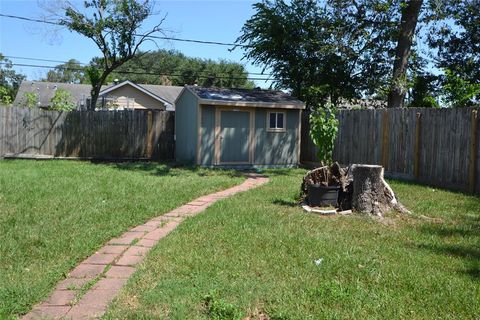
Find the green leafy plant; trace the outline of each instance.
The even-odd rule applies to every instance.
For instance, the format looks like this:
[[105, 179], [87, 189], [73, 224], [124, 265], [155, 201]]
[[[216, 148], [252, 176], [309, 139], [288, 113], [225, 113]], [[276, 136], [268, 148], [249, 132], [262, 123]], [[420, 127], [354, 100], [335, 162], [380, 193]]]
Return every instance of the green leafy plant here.
[[469, 107], [474, 105], [474, 101], [480, 97], [480, 84], [470, 82], [457, 75], [452, 71], [446, 68], [445, 73], [445, 80], [443, 88], [445, 97], [450, 106], [455, 107]]
[[37, 104], [38, 100], [37, 96], [38, 95], [33, 92], [25, 92], [24, 94], [25, 102], [25, 106], [29, 108], [34, 108]]
[[71, 94], [67, 91], [63, 89], [57, 89], [52, 99], [51, 98], [49, 109], [52, 110], [67, 111], [71, 111], [75, 109], [76, 105], [73, 101]]
[[214, 292], [211, 292], [203, 298], [208, 316], [212, 319], [225, 320], [239, 320], [242, 318], [242, 314], [235, 305], [226, 302], [222, 299], [218, 298]]
[[10, 105], [12, 102], [12, 98], [9, 91], [6, 87], [2, 86], [0, 86], [0, 103], [7, 104], [5, 105]]
[[438, 77], [434, 75], [430, 74], [421, 74], [415, 76], [411, 87], [411, 92], [412, 100], [407, 107], [426, 108], [441, 108], [435, 96], [438, 96]]
[[335, 116], [335, 108], [328, 106], [324, 107], [318, 107], [311, 113], [309, 118], [310, 130], [310, 136], [314, 143], [318, 148], [318, 156], [319, 160], [322, 165], [330, 165], [333, 161], [333, 152], [335, 140], [337, 135], [339, 122]]

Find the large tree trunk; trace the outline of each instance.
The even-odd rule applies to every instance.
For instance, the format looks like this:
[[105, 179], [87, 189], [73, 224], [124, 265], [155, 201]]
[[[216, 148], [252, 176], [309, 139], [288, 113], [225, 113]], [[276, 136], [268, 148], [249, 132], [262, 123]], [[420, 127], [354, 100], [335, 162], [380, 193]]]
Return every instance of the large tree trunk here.
[[101, 90], [101, 86], [100, 84], [100, 88], [92, 87], [91, 94], [91, 98], [90, 103], [89, 110], [93, 111], [95, 110], [97, 101], [99, 97], [99, 94]]
[[409, 0], [406, 4], [402, 11], [399, 34], [399, 37], [396, 50], [396, 55], [394, 63], [393, 75], [388, 100], [388, 108], [401, 107], [403, 106], [406, 91], [406, 78], [408, 62], [411, 51], [411, 47], [423, 0]]

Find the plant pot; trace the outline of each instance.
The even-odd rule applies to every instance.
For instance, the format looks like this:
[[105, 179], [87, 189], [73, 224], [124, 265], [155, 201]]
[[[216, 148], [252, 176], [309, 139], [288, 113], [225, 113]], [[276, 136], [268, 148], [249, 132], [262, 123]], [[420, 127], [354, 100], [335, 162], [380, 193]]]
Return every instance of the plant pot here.
[[325, 206], [329, 206], [338, 207], [338, 197], [340, 186], [323, 186], [318, 184], [308, 185], [308, 199], [309, 205], [313, 207], [318, 206], [322, 207]]

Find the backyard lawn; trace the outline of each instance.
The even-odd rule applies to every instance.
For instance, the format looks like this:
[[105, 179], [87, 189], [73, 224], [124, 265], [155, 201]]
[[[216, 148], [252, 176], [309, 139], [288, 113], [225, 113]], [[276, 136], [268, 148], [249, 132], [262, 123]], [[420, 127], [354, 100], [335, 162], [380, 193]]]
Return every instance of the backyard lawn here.
[[188, 219], [154, 248], [110, 307], [105, 319], [149, 319], [156, 318], [179, 319], [419, 319], [479, 319], [480, 312], [480, 198], [401, 182], [392, 182], [392, 186], [406, 206], [415, 212], [411, 217], [391, 214], [381, 221], [360, 215], [324, 217], [305, 213], [295, 204], [304, 171], [300, 170], [269, 171], [271, 182], [264, 186], [218, 202], [198, 216]]
[[226, 188], [241, 182], [244, 178], [232, 171], [228, 171], [181, 168], [172, 168], [166, 165], [142, 163], [118, 164], [96, 164], [85, 162], [59, 161], [0, 161], [0, 320], [27, 312], [33, 304], [47, 297], [58, 281], [78, 263], [94, 252], [110, 239], [154, 216], [160, 215], [201, 195]]

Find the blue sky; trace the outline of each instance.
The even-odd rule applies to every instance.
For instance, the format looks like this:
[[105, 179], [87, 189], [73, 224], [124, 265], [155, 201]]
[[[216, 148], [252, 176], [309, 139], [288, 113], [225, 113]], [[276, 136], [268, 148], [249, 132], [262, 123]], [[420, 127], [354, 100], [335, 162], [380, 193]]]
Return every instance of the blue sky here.
[[[157, 6], [160, 12], [158, 16], [151, 17], [145, 24], [146, 29], [167, 13], [167, 17], [163, 25], [171, 37], [184, 38], [232, 43], [236, 40], [245, 21], [253, 15], [252, 5], [254, 1], [243, 0], [201, 1], [163, 1], [159, 0]], [[63, 61], [73, 58], [81, 62], [89, 62], [92, 57], [101, 55], [99, 51], [92, 41], [77, 34], [64, 30], [56, 30], [55, 26], [0, 17], [0, 52], [7, 56], [33, 57], [43, 59], [59, 60]], [[244, 64], [249, 72], [261, 72], [261, 67], [254, 66], [247, 61], [242, 60], [243, 53], [240, 48], [230, 52], [226, 46], [206, 45], [159, 40], [157, 43], [160, 48], [177, 50], [188, 56], [213, 59], [223, 59]], [[43, 0], [0, 0], [0, 12], [4, 14], [16, 15], [40, 19], [44, 16], [45, 12], [41, 5], [49, 1]], [[48, 70], [28, 67], [16, 67], [16, 69], [26, 75], [29, 79], [34, 80], [45, 76]], [[10, 59], [15, 63], [39, 64], [44, 65], [55, 65], [56, 63], [39, 62], [16, 59]], [[155, 51], [156, 47], [151, 43], [147, 43], [142, 49]], [[256, 81], [257, 86], [266, 87], [270, 84], [263, 81]], [[70, 1], [75, 3], [80, 7], [84, 1]]]

